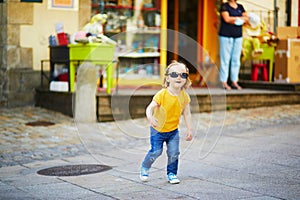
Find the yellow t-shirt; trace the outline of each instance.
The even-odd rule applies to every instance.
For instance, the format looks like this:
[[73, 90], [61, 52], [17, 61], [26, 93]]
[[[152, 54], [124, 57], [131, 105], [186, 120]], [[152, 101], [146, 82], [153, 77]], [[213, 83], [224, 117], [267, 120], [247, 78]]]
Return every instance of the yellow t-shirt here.
[[154, 128], [160, 132], [169, 132], [174, 130], [178, 128], [180, 117], [182, 113], [183, 110], [188, 103], [190, 103], [190, 98], [188, 94], [187, 94], [185, 90], [181, 90], [180, 94], [177, 96], [170, 94], [166, 88], [162, 88], [153, 98], [153, 99], [159, 106], [154, 111], [154, 116], [158, 121], [158, 126]]

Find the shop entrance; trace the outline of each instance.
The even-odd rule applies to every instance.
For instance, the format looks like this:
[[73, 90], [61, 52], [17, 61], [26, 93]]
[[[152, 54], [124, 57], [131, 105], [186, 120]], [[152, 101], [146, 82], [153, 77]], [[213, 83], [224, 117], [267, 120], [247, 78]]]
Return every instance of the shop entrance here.
[[[169, 51], [167, 55], [168, 63], [172, 60], [177, 60], [186, 64], [189, 69], [191, 74], [196, 74], [197, 72], [196, 68], [197, 66], [198, 47], [197, 43], [201, 44], [202, 32], [202, 4], [203, 4], [202, 0], [188, 0], [190, 1], [182, 0], [168, 0], [168, 29], [174, 30], [174, 36], [168, 37], [168, 49], [172, 51], [172, 52]], [[177, 34], [175, 33], [180, 32]]]

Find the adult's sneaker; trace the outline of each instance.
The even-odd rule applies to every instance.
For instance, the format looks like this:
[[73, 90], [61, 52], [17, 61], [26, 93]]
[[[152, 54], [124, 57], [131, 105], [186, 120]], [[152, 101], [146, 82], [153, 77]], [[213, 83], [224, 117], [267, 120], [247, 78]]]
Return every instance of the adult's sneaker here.
[[149, 169], [144, 167], [141, 167], [141, 171], [140, 176], [141, 181], [145, 182], [148, 181], [149, 175]]
[[180, 183], [180, 181], [174, 173], [170, 173], [166, 176], [168, 177], [168, 182], [172, 184], [176, 184]]

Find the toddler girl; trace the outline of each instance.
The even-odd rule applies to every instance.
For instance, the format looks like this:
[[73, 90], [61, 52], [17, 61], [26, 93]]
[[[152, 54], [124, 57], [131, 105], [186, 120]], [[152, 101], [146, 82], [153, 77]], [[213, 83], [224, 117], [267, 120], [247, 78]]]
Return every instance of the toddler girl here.
[[166, 142], [167, 148], [167, 155], [168, 159], [167, 168], [167, 175], [169, 183], [176, 184], [180, 182], [177, 177], [179, 150], [179, 134], [178, 127], [181, 114], [183, 114], [185, 123], [187, 128], [186, 139], [188, 141], [192, 140], [192, 133], [190, 105], [190, 98], [185, 89], [189, 87], [191, 84], [189, 77], [188, 68], [182, 63], [174, 61], [167, 67], [162, 89], [156, 93], [151, 102], [146, 109], [146, 116], [151, 125], [150, 130], [150, 138], [151, 148], [148, 152], [142, 164], [140, 177], [142, 181], [147, 181], [149, 176], [149, 170], [156, 159], [162, 154], [163, 148], [163, 143]]

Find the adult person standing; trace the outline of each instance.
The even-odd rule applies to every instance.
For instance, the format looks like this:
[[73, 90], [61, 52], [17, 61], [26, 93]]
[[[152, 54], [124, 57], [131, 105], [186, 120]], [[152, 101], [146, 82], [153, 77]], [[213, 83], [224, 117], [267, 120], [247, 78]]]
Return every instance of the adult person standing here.
[[[242, 43], [243, 39], [242, 34], [242, 25], [249, 20], [248, 18], [244, 7], [235, 0], [229, 0], [225, 3], [222, 3], [220, 10], [221, 22], [219, 31], [220, 51], [220, 80], [222, 83], [224, 89], [229, 90], [232, 88], [240, 90], [243, 89], [237, 84], [240, 67], [240, 58], [242, 50]], [[227, 84], [229, 73], [230, 68], [231, 87]]]

